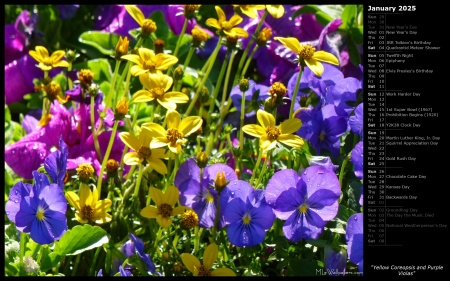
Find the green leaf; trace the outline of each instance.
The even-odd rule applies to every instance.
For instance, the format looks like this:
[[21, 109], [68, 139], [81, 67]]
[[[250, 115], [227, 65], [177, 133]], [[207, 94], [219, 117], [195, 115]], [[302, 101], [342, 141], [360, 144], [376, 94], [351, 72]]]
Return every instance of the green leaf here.
[[358, 48], [352, 40], [349, 40], [348, 43], [348, 50], [351, 62], [356, 66], [357, 66], [360, 64], [361, 58]]
[[86, 44], [96, 48], [98, 50], [105, 55], [113, 55], [115, 51], [115, 47], [119, 39], [119, 35], [105, 32], [97, 31], [88, 31], [81, 34], [79, 38], [79, 41]]
[[342, 28], [346, 29], [350, 29], [353, 27], [357, 14], [357, 6], [355, 5], [346, 5], [343, 12], [342, 13]]
[[339, 206], [338, 213], [336, 217], [338, 219], [342, 221], [347, 222], [349, 217], [354, 214], [356, 212], [340, 204]]
[[291, 276], [318, 276], [318, 273], [322, 267], [319, 265], [319, 261], [315, 260], [300, 260], [292, 258], [290, 260], [289, 258], [288, 271], [288, 275]]
[[67, 231], [55, 245], [54, 253], [62, 256], [69, 255], [76, 255], [88, 250], [99, 247], [110, 240], [105, 230], [97, 226], [93, 226], [86, 224], [82, 226], [78, 225]]
[[46, 247], [43, 253], [42, 258], [42, 259], [40, 263], [40, 270], [43, 272], [47, 271], [56, 266], [61, 261], [62, 257], [62, 256], [54, 252], [50, 253], [47, 252], [51, 251], [47, 248]]

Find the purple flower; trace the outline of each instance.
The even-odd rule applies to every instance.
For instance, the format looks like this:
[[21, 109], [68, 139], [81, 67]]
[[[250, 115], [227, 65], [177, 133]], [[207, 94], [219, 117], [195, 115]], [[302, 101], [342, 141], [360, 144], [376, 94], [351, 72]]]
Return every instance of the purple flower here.
[[187, 206], [193, 209], [197, 214], [199, 218], [199, 226], [206, 228], [210, 228], [214, 226], [214, 221], [215, 221], [218, 196], [218, 192], [214, 189], [216, 177], [218, 173], [224, 173], [226, 181], [237, 180], [237, 177], [233, 169], [224, 164], [214, 164], [203, 169], [203, 176], [200, 184], [200, 169], [197, 165], [194, 159], [190, 158], [181, 165], [175, 177], [174, 183], [180, 192], [180, 198], [179, 198], [181, 205]]
[[363, 180], [364, 174], [364, 143], [365, 142], [361, 141], [356, 144], [351, 153], [350, 161], [353, 163], [355, 176], [359, 179]]
[[299, 111], [296, 117], [301, 119], [303, 125], [297, 132], [298, 135], [311, 143], [317, 154], [320, 154], [323, 149], [329, 151], [334, 158], [338, 158], [340, 151], [340, 136], [347, 131], [347, 123], [346, 118], [342, 117], [347, 114], [342, 110], [333, 105], [327, 105], [320, 109], [313, 109], [309, 108]]
[[[144, 248], [144, 244], [142, 240], [138, 237], [131, 233], [129, 234], [130, 239], [124, 243], [120, 249], [120, 251], [124, 254], [126, 258], [128, 258], [134, 255], [138, 256], [145, 266], [145, 269], [149, 272], [153, 274], [156, 268], [154, 264], [151, 259], [149, 254], [145, 253]], [[129, 272], [136, 267], [127, 264], [123, 269]], [[118, 260], [114, 263], [121, 265], [124, 261]], [[120, 265], [119, 268], [120, 271]]]
[[61, 136], [59, 144], [59, 150], [52, 152], [44, 161], [44, 167], [46, 171], [49, 175], [53, 182], [53, 183], [57, 183], [60, 188], [64, 190], [64, 179], [66, 175], [66, 171], [68, 154], [68, 148]]
[[60, 13], [60, 18], [63, 19], [63, 20], [72, 18], [76, 13], [80, 5], [76, 4], [72, 4], [74, 5], [57, 5], [58, 9]]
[[267, 230], [271, 228], [275, 219], [272, 209], [265, 201], [263, 190], [255, 190], [250, 184], [245, 181], [239, 180], [235, 180], [230, 182], [228, 186], [222, 191], [220, 199], [221, 203], [221, 211], [226, 225], [228, 225], [227, 232], [228, 240], [234, 245], [241, 247], [249, 247], [257, 245], [263, 242], [265, 238]]
[[310, 166], [321, 166], [333, 172], [335, 172], [339, 166], [333, 164], [331, 159], [327, 156], [310, 156], [312, 157], [308, 158]]
[[349, 124], [352, 132], [359, 136], [363, 141], [364, 135], [364, 116], [363, 103], [360, 103], [355, 109], [355, 114], [349, 117]]
[[328, 275], [333, 276], [343, 276], [345, 273], [346, 269], [347, 257], [347, 253], [341, 251], [337, 252], [333, 250], [334, 249], [329, 246], [325, 246], [324, 251], [324, 266], [327, 271]]
[[349, 260], [353, 263], [357, 265], [360, 272], [363, 272], [364, 267], [363, 266], [363, 246], [364, 242], [363, 231], [364, 228], [363, 223], [363, 217], [364, 219], [363, 213], [358, 213], [349, 217], [347, 222], [346, 233], [345, 237], [347, 242], [347, 248]]
[[33, 132], [25, 136], [20, 140], [15, 143], [10, 145], [5, 148], [5, 161], [16, 174], [25, 179], [32, 179], [32, 171], [37, 170], [44, 161], [44, 159], [50, 154], [52, 146], [59, 147], [60, 139], [61, 135], [64, 140], [67, 139], [70, 133], [71, 125], [71, 115], [64, 106], [55, 101], [50, 108], [50, 112], [53, 116], [47, 125], [39, 128]]
[[123, 268], [121, 264], [119, 267], [120, 276], [123, 277], [121, 276], [125, 277], [129, 277], [133, 275], [131, 273], [129, 270]]
[[[175, 35], [180, 35], [186, 18], [185, 19], [184, 12], [184, 5], [168, 5], [167, 9], [167, 13], [166, 13], [164, 18], [165, 18], [170, 28]], [[190, 34], [193, 28], [197, 23], [196, 18], [191, 18], [193, 19], [188, 20], [188, 24], [186, 28], [186, 33]]]
[[364, 185], [362, 185], [361, 188], [361, 192], [360, 196], [359, 201], [360, 206], [363, 206], [364, 202], [364, 195], [363, 197], [364, 189]]
[[26, 233], [30, 233], [30, 237], [38, 244], [49, 244], [60, 238], [67, 229], [67, 219], [65, 215], [67, 207], [67, 202], [62, 189], [56, 184], [50, 183], [46, 175], [34, 171], [33, 176], [35, 180], [35, 184], [31, 186], [21, 183], [16, 184], [12, 189], [10, 194], [14, 201], [8, 201], [6, 205], [6, 212], [8, 216], [15, 223], [18, 230]]
[[332, 220], [336, 215], [339, 207], [338, 200], [341, 193], [340, 185], [337, 177], [335, 173], [321, 166], [312, 166], [304, 170], [300, 177], [295, 170], [288, 169], [279, 171], [274, 174], [267, 184], [265, 195], [266, 202], [272, 207], [277, 218], [285, 221], [283, 231], [287, 239], [294, 242], [298, 242], [302, 239], [317, 239], [328, 221]]

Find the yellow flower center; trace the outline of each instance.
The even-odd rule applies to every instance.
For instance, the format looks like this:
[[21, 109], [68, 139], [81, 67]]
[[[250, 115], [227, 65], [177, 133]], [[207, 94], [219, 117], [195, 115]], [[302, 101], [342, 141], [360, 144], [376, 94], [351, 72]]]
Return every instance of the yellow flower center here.
[[251, 219], [250, 215], [248, 214], [246, 214], [242, 219], [243, 223], [247, 225], [250, 223]]
[[211, 273], [212, 272], [208, 269], [206, 269], [204, 265], [201, 265], [198, 269], [198, 276], [212, 276]]
[[164, 217], [169, 217], [172, 213], [173, 207], [168, 204], [164, 203], [159, 206], [158, 207], [159, 214], [160, 214]]
[[169, 141], [171, 146], [175, 146], [178, 139], [182, 139], [183, 136], [182, 135], [177, 129], [173, 128], [172, 128], [168, 130], [167, 133], [166, 137], [168, 141]]
[[141, 146], [138, 151], [139, 158], [142, 159], [146, 159], [151, 156], [151, 150], [150, 148], [145, 146]]
[[209, 191], [208, 192], [205, 198], [208, 203], [212, 203], [214, 200], [214, 198]]
[[94, 74], [91, 70], [87, 69], [81, 69], [78, 75], [78, 77], [80, 81], [85, 87], [89, 87], [92, 83], [94, 78]]
[[276, 127], [270, 126], [266, 128], [266, 133], [269, 140], [272, 141], [277, 140], [278, 137], [281, 133], [279, 129]]
[[44, 217], [45, 211], [40, 207], [39, 206], [36, 214], [36, 218], [39, 220], [43, 220], [45, 216]]
[[225, 21], [221, 23], [221, 26], [223, 30], [228, 31], [232, 29], [234, 27], [227, 21]]
[[195, 212], [195, 211], [188, 209], [190, 210], [185, 211], [181, 216], [181, 225], [189, 229], [193, 228], [198, 225], [198, 216]]
[[306, 204], [304, 202], [298, 209], [300, 212], [304, 214], [305, 213], [306, 213], [308, 208]]
[[77, 175], [78, 175], [80, 179], [85, 180], [89, 179], [93, 174], [94, 173], [94, 169], [91, 164], [85, 163], [84, 164], [80, 164], [76, 170], [77, 170]]
[[43, 63], [48, 66], [52, 66], [53, 62], [53, 61], [50, 57], [46, 57], [43, 59]]
[[322, 131], [320, 135], [319, 136], [320, 141], [323, 141], [324, 140], [326, 136], [325, 132]]
[[184, 10], [184, 14], [186, 18], [190, 19], [194, 17], [196, 11], [199, 9], [200, 5], [185, 5]]
[[92, 219], [94, 216], [94, 209], [89, 205], [85, 205], [81, 210], [81, 214], [83, 219], [87, 219], [92, 220]]
[[44, 89], [47, 94], [49, 97], [54, 99], [55, 98], [61, 93], [61, 87], [59, 84], [59, 83], [52, 81], [52, 82], [44, 86]]
[[119, 167], [119, 163], [114, 159], [109, 159], [106, 164], [106, 169], [108, 173], [116, 172]]
[[154, 88], [149, 90], [152, 95], [156, 98], [160, 98], [164, 96], [165, 92], [163, 88]]
[[302, 45], [298, 53], [300, 59], [306, 60], [312, 58], [315, 52], [315, 48], [309, 45]]
[[155, 22], [153, 20], [149, 19], [145, 19], [142, 24], [142, 34], [147, 36], [151, 33], [156, 31], [157, 30], [157, 26]]
[[192, 30], [191, 32], [193, 39], [194, 42], [198, 42], [199, 43], [204, 42], [208, 39], [208, 35], [205, 31], [201, 29], [197, 26], [195, 26]]
[[152, 60], [145, 60], [143, 63], [143, 69], [148, 70], [153, 73], [154, 72], [156, 71], [156, 63]]

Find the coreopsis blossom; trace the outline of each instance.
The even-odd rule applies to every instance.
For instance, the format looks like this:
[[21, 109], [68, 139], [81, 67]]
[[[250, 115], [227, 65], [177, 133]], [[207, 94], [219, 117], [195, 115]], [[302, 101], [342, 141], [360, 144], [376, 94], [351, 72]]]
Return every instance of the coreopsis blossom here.
[[242, 13], [251, 18], [254, 19], [258, 17], [258, 10], [263, 10], [266, 8], [265, 5], [233, 5], [235, 11]]
[[125, 154], [124, 159], [124, 163], [127, 165], [137, 165], [145, 161], [149, 164], [151, 168], [161, 174], [167, 174], [167, 169], [166, 165], [161, 159], [167, 159], [167, 155], [164, 148], [150, 148], [150, 144], [152, 139], [151, 133], [143, 127], [138, 137], [137, 137], [132, 134], [127, 132], [123, 132], [119, 134], [120, 138], [125, 145], [134, 150]]
[[350, 216], [347, 222], [346, 232], [345, 239], [346, 237], [348, 256], [350, 261], [357, 265], [360, 272], [363, 272], [364, 267], [363, 266], [363, 262], [364, 254], [363, 256], [364, 242], [364, 237], [363, 232], [364, 228], [363, 221], [364, 217], [363, 213], [358, 213]]
[[273, 148], [280, 142], [292, 147], [301, 147], [304, 145], [304, 141], [299, 136], [291, 134], [297, 131], [302, 125], [301, 119], [294, 118], [288, 119], [284, 121], [277, 127], [275, 117], [271, 114], [263, 110], [257, 110], [257, 119], [261, 125], [251, 124], [243, 126], [242, 129], [245, 133], [255, 137], [260, 138], [260, 146], [263, 151], [267, 151]]
[[142, 74], [150, 72], [150, 73], [154, 73], [159, 70], [159, 71], [163, 71], [174, 65], [178, 62], [178, 58], [174, 56], [169, 54], [161, 53], [155, 54], [154, 51], [147, 48], [142, 47], [138, 49], [139, 55], [133, 54], [128, 54], [121, 57], [121, 59], [128, 60], [136, 64], [131, 67], [131, 74], [134, 76], [139, 76]]
[[245, 181], [240, 180], [236, 180], [230, 182], [224, 190], [220, 197], [221, 203], [221, 211], [225, 222], [228, 226], [227, 231], [228, 240], [234, 245], [241, 247], [251, 247], [259, 244], [263, 242], [266, 236], [266, 231], [272, 227], [275, 217], [271, 207], [265, 202], [263, 190], [255, 190], [250, 184]]
[[206, 24], [211, 27], [216, 28], [220, 36], [235, 36], [247, 38], [249, 34], [244, 29], [240, 27], [235, 27], [241, 23], [243, 19], [238, 15], [233, 15], [228, 22], [226, 16], [224, 12], [220, 6], [214, 6], [218, 16], [218, 19], [213, 18], [209, 18], [206, 20]]
[[99, 200], [99, 196], [97, 188], [94, 185], [93, 190], [85, 183], [80, 183], [79, 195], [72, 191], [67, 191], [66, 196], [67, 200], [71, 206], [75, 208], [77, 212], [76, 212], [75, 216], [78, 222], [85, 224], [90, 221], [99, 224], [107, 223], [111, 221], [112, 217], [107, 211], [112, 206], [112, 201], [108, 199]]
[[125, 5], [125, 8], [127, 11], [139, 25], [141, 29], [141, 33], [142, 38], [148, 38], [149, 35], [157, 30], [157, 26], [155, 22], [154, 21], [150, 19], [146, 19], [142, 11], [135, 5]]
[[16, 224], [17, 229], [22, 232], [29, 233], [31, 238], [38, 244], [49, 244], [60, 238], [67, 229], [67, 220], [66, 216], [67, 202], [64, 196], [63, 190], [55, 183], [50, 183], [46, 175], [33, 170], [34, 185], [28, 184], [21, 182], [15, 184], [11, 190], [9, 199], [5, 207], [6, 213], [9, 219]]
[[276, 172], [268, 182], [265, 192], [265, 197], [266, 201], [272, 208], [277, 218], [285, 221], [283, 228], [283, 232], [286, 238], [291, 241], [297, 242], [303, 239], [317, 239], [322, 232], [327, 222], [333, 219], [337, 214], [339, 205], [338, 200], [341, 194], [341, 190], [339, 181], [335, 173], [321, 166], [313, 166], [305, 169], [300, 175], [295, 171], [291, 169], [287, 169]]
[[177, 103], [185, 103], [190, 99], [187, 95], [181, 92], [169, 91], [172, 86], [173, 82], [173, 78], [161, 72], [144, 74], [139, 76], [139, 80], [145, 89], [137, 91], [133, 96], [132, 99], [135, 102], [147, 102], [156, 99], [158, 103], [165, 108], [175, 110], [177, 106]]
[[41, 46], [36, 46], [35, 50], [30, 50], [29, 53], [39, 64], [38, 66], [41, 70], [45, 71], [49, 71], [53, 68], [58, 67], [68, 67], [69, 63], [66, 61], [62, 59], [65, 55], [65, 51], [59, 50], [53, 52], [50, 57], [48, 50], [45, 47]]
[[181, 254], [181, 258], [186, 268], [195, 276], [236, 276], [235, 272], [228, 268], [217, 268], [212, 270], [213, 265], [218, 256], [218, 247], [216, 243], [212, 243], [207, 246], [203, 255], [203, 263], [196, 257], [192, 254], [186, 253]]
[[335, 65], [339, 65], [339, 60], [332, 54], [321, 50], [316, 52], [315, 48], [310, 45], [302, 45], [297, 38], [291, 37], [283, 38], [285, 37], [274, 37], [274, 39], [279, 41], [285, 46], [297, 54], [298, 58], [297, 58], [300, 65], [304, 64], [310, 68], [312, 72], [318, 76], [322, 75], [324, 71], [324, 68], [321, 62], [329, 63]]
[[158, 148], [167, 146], [173, 153], [178, 154], [182, 151], [182, 146], [188, 141], [184, 138], [195, 132], [202, 126], [203, 120], [198, 116], [189, 116], [181, 120], [180, 114], [176, 111], [172, 110], [168, 110], [166, 114], [167, 132], [161, 125], [154, 123], [144, 123], [141, 127], [149, 130], [154, 137], [150, 144], [151, 149]]
[[214, 226], [216, 215], [218, 201], [218, 191], [214, 188], [216, 184], [216, 179], [220, 178], [222, 182], [226, 183], [238, 179], [233, 169], [227, 165], [219, 163], [204, 167], [202, 180], [200, 177], [200, 167], [198, 166], [193, 158], [190, 158], [180, 165], [174, 180], [174, 184], [179, 188], [180, 194], [180, 203], [192, 209], [197, 213], [199, 221], [199, 226], [206, 228], [210, 228]]
[[186, 206], [179, 206], [175, 207], [178, 201], [179, 197], [179, 190], [174, 186], [169, 186], [164, 193], [160, 190], [154, 187], [150, 187], [150, 198], [155, 202], [156, 206], [152, 206], [152, 205], [144, 207], [140, 212], [141, 216], [148, 218], [156, 218], [157, 223], [163, 228], [168, 229], [172, 222], [172, 216], [180, 215], [186, 210]]

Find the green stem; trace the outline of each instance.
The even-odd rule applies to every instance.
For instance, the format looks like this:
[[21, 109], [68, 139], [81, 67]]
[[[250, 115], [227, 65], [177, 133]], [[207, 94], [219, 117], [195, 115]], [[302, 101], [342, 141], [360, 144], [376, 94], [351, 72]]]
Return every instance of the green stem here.
[[134, 194], [133, 193], [134, 200], [137, 200], [140, 188], [140, 186], [143, 174], [143, 167], [142, 163], [139, 163], [139, 171], [138, 176], [135, 187]]
[[249, 57], [248, 57], [245, 65], [242, 71], [241, 77], [245, 77], [247, 70], [252, 60], [254, 55], [258, 49], [259, 47], [260, 46], [256, 45]]
[[94, 255], [93, 261], [91, 265], [89, 270], [89, 274], [87, 275], [92, 276], [93, 276], [94, 272], [95, 261], [97, 261], [98, 256], [102, 247], [98, 247]]
[[95, 106], [94, 97], [91, 96], [90, 106], [90, 110], [91, 128], [94, 141], [95, 150], [99, 161], [102, 161], [102, 157], [99, 145], [98, 138], [98, 133], [96, 129], [95, 128]]
[[347, 155], [343, 161], [343, 163], [342, 163], [339, 175], [339, 182], [342, 188], [343, 185], [343, 181], [345, 173], [345, 170], [347, 165], [350, 158], [348, 155]]
[[209, 109], [208, 111], [207, 124], [209, 125], [211, 121], [211, 116], [213, 112], [215, 104], [215, 103], [218, 93], [221, 88], [222, 81], [224, 77], [225, 72], [226, 68], [227, 70], [228, 60], [230, 53], [228, 50], [226, 53], [226, 56], [222, 65], [217, 82], [213, 93], [213, 97], [210, 101]]
[[107, 161], [109, 160], [109, 156], [115, 139], [116, 133], [118, 128], [119, 120], [115, 120], [113, 127], [113, 128], [104, 158], [103, 159], [99, 177], [97, 187], [98, 193], [100, 197], [101, 195], [102, 184], [103, 178], [103, 174], [106, 168]]
[[261, 172], [259, 173], [260, 175], [257, 180], [256, 185], [255, 183], [255, 188], [258, 188], [259, 183], [260, 183], [263, 176], [266, 170], [268, 161], [270, 157], [270, 152], [269, 150], [266, 154], [266, 155]]
[[249, 182], [251, 184], [253, 184], [254, 179], [256, 174], [256, 172], [260, 164], [262, 156], [263, 152], [262, 154], [262, 150], [261, 148], [258, 154], [258, 158], [253, 170], [253, 172], [251, 178]]
[[191, 47], [189, 50], [189, 51], [184, 63], [183, 69], [185, 72], [186, 67], [188, 66], [193, 55], [195, 51], [195, 47]]
[[76, 260], [75, 260], [71, 276], [76, 276], [77, 270], [81, 256], [81, 254], [79, 254], [78, 256], [77, 254]]
[[106, 98], [105, 106], [103, 112], [103, 114], [106, 114], [107, 109], [111, 106], [110, 105], [114, 90], [116, 81], [118, 74], [119, 69], [121, 62], [122, 61], [118, 60], [116, 62], [114, 73], [112, 79], [112, 81], [110, 85], [110, 89], [107, 97]]
[[26, 241], [26, 236], [27, 234], [23, 232], [20, 232], [20, 254], [19, 259], [21, 264], [23, 264], [23, 259], [25, 254], [25, 250], [26, 246], [25, 247]]
[[186, 31], [188, 23], [188, 19], [186, 17], [184, 23], [184, 24], [182, 28], [181, 32], [178, 38], [175, 50], [173, 54], [175, 56], [177, 56], [181, 43], [183, 37]]
[[196, 103], [197, 99], [198, 99], [204, 85], [213, 67], [216, 58], [221, 46], [222, 37], [219, 37], [219, 39], [215, 49], [211, 55], [211, 60], [208, 66], [208, 68], [200, 84], [197, 89], [192, 101], [190, 103], [188, 108], [185, 113], [185, 116], [189, 116], [189, 115]]
[[291, 102], [290, 110], [289, 114], [289, 118], [293, 118], [294, 106], [294, 105], [296, 102], [298, 92], [301, 78], [303, 70], [303, 68], [301, 65], [300, 68], [296, 82], [295, 89], [294, 88], [293, 96]]

